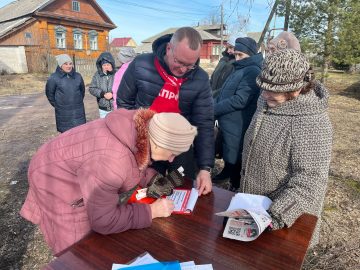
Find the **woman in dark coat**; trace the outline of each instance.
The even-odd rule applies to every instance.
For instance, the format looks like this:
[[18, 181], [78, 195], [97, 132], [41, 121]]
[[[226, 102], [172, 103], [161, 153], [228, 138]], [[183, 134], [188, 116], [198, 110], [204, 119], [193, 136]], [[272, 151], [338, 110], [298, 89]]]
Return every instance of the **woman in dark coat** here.
[[111, 53], [107, 52], [103, 52], [98, 58], [96, 62], [97, 71], [95, 73], [92, 79], [91, 83], [89, 87], [89, 91], [92, 95], [96, 97], [99, 109], [100, 118], [103, 118], [114, 109], [113, 106], [113, 96], [112, 89], [114, 80], [115, 68], [115, 61]]
[[246, 37], [236, 39], [235, 48], [235, 56], [236, 60], [234, 64], [234, 71], [225, 82], [218, 96], [215, 100], [214, 113], [215, 111], [215, 117], [219, 122], [220, 129], [223, 134], [223, 157], [225, 166], [221, 173], [214, 177], [213, 182], [218, 182], [229, 178], [233, 189], [239, 188], [240, 182], [241, 159], [243, 139], [245, 133], [251, 121], [253, 115], [256, 109], [256, 104], [260, 93], [260, 89], [256, 84], [256, 77], [260, 74], [263, 58], [261, 54], [257, 52], [257, 46], [255, 41], [250, 38]]
[[72, 128], [86, 123], [85, 109], [83, 101], [85, 93], [85, 85], [82, 76], [74, 70], [71, 58], [67, 54], [63, 54], [56, 57], [58, 64], [56, 71], [48, 78], [46, 85], [46, 95], [51, 105], [55, 108], [55, 112], [57, 131], [64, 132]]

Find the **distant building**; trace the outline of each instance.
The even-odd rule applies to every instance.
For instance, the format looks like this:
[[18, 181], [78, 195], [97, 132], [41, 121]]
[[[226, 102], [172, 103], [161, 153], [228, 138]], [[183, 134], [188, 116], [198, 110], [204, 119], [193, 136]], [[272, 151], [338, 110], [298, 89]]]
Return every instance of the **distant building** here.
[[[124, 37], [120, 38], [115, 38], [111, 41], [110, 46], [110, 52], [111, 52], [113, 56], [117, 56], [120, 50], [120, 48], [125, 47], [130, 47], [135, 49], [137, 46], [137, 42], [136, 44], [135, 40], [130, 37]], [[119, 63], [118, 57], [115, 57], [115, 63], [116, 67], [120, 67], [121, 65], [120, 61]]]
[[115, 38], [111, 41], [110, 46], [111, 47], [115, 48], [128, 47], [136, 48], [137, 47], [137, 43], [130, 37], [123, 37], [121, 38]]
[[95, 0], [91, 0], [87, 1], [81, 0], [76, 1], [72, 0], [18, 0], [8, 4], [0, 9], [0, 47], [13, 46], [25, 47], [26, 60], [30, 72], [46, 71], [47, 60], [49, 56], [66, 53], [73, 57], [78, 57], [88, 59], [96, 59], [103, 51], [108, 50], [109, 40], [109, 31], [117, 27], [97, 3]]
[[[202, 25], [194, 27], [200, 34], [203, 40], [203, 45], [201, 49], [201, 53], [200, 58], [203, 62], [210, 62], [217, 61], [222, 52], [221, 47], [221, 41], [220, 30], [221, 32], [220, 24], [216, 24], [212, 25]], [[161, 32], [142, 41], [142, 44], [135, 48], [136, 53], [147, 53], [152, 52], [152, 43], [158, 38], [164, 35], [168, 34], [172, 34], [179, 28], [170, 28]], [[226, 41], [224, 38], [224, 45]], [[225, 27], [223, 29], [225, 32]]]

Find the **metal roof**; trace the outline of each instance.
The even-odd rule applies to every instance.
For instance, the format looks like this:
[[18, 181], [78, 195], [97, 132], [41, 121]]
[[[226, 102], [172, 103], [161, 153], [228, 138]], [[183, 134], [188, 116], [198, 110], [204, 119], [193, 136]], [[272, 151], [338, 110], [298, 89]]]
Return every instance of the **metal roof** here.
[[15, 19], [24, 17], [33, 13], [37, 10], [45, 6], [54, 1], [54, 0], [19, 0], [12, 2], [5, 6], [0, 9], [0, 23], [5, 21], [9, 21]]

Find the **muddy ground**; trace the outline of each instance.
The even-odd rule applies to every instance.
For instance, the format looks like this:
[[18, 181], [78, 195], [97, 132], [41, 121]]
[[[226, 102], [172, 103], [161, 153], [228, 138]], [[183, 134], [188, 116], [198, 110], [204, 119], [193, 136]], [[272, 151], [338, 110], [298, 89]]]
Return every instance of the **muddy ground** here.
[[[27, 193], [27, 179], [26, 174], [29, 160], [39, 146], [49, 139], [57, 135], [55, 127], [53, 110], [46, 100], [43, 91], [47, 75], [27, 74], [25, 75], [10, 75], [0, 76], [0, 251], [0, 269], [39, 269], [53, 259], [38, 229], [33, 225], [21, 218], [18, 213]], [[333, 152], [328, 189], [323, 214], [323, 221], [320, 244], [308, 252], [303, 269], [360, 269], [360, 129], [360, 76], [337, 75], [329, 80], [328, 84], [332, 94], [330, 101], [330, 113], [335, 132]], [[92, 120], [98, 117], [95, 99], [87, 91], [85, 99], [87, 119]], [[217, 161], [218, 167], [221, 166], [221, 161]]]

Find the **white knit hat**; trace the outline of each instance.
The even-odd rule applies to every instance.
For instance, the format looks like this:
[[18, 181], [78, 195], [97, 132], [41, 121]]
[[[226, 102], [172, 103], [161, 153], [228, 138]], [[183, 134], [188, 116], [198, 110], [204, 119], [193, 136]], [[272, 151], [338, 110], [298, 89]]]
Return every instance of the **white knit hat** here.
[[227, 44], [232, 46], [235, 47], [235, 45], [236, 37], [232, 35], [230, 35], [227, 41]]
[[57, 62], [59, 66], [60, 67], [67, 62], [71, 63], [73, 62], [69, 55], [67, 54], [59, 54], [61, 55], [57, 55], [56, 58]]
[[133, 48], [129, 47], [124, 47], [120, 48], [118, 55], [117, 55], [120, 62], [124, 64], [125, 63], [132, 61], [136, 56], [136, 53]]
[[156, 145], [162, 148], [169, 150], [175, 154], [180, 154], [184, 152], [188, 151], [193, 142], [195, 137], [197, 134], [197, 128], [189, 123], [186, 118], [181, 115], [177, 113], [156, 113], [151, 119], [149, 125], [149, 133], [150, 137]]

